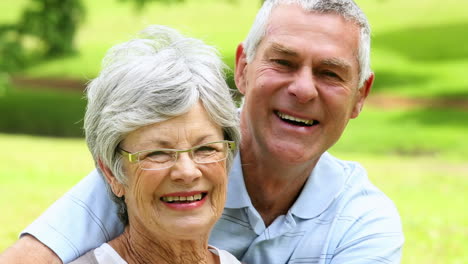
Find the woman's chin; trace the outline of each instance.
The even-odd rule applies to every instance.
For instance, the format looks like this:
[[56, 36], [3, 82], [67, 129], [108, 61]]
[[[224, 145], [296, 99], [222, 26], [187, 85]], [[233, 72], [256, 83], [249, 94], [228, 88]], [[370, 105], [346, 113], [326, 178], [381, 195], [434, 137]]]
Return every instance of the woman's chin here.
[[204, 238], [208, 238], [209, 234], [215, 223], [215, 220], [203, 218], [191, 217], [186, 217], [178, 219], [174, 219], [171, 221], [164, 227], [165, 231], [175, 239], [190, 240], [196, 239], [197, 240]]

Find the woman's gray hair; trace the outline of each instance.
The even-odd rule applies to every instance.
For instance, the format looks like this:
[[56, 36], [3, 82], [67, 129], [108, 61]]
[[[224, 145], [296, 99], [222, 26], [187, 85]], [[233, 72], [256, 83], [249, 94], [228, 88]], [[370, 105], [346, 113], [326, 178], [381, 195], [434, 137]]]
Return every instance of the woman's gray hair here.
[[[238, 115], [225, 79], [226, 66], [219, 57], [217, 50], [197, 39], [186, 37], [175, 30], [164, 26], [150, 26], [141, 32], [139, 37], [111, 48], [107, 53], [103, 61], [103, 68], [98, 76], [87, 86], [87, 96], [88, 102], [84, 122], [84, 127], [88, 146], [96, 163], [100, 160], [104, 165], [108, 166], [119, 182], [126, 184], [126, 177], [123, 172], [122, 156], [116, 153], [119, 143], [131, 132], [142, 127], [167, 120], [187, 113], [199, 100], [213, 121], [223, 129], [225, 139], [234, 141], [239, 145]], [[126, 225], [128, 220], [124, 201], [109, 191], [113, 199], [119, 205], [119, 216]], [[230, 152], [227, 161], [228, 170], [232, 163], [234, 152]]]
[[256, 18], [244, 42], [244, 48], [246, 55], [247, 62], [250, 63], [254, 59], [258, 46], [265, 35], [266, 31], [272, 11], [277, 6], [283, 4], [290, 5], [295, 4], [300, 6], [305, 10], [310, 12], [329, 13], [337, 14], [348, 20], [354, 21], [360, 28], [360, 37], [358, 54], [359, 70], [359, 86], [360, 88], [372, 73], [370, 65], [370, 36], [371, 32], [369, 23], [364, 13], [353, 0], [266, 0], [257, 14]]

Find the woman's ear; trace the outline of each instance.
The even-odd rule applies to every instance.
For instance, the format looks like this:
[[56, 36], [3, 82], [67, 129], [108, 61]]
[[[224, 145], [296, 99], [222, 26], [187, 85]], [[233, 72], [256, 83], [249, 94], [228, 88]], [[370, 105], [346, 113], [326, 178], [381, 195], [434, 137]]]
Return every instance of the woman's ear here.
[[98, 160], [98, 165], [100, 169], [104, 175], [106, 180], [110, 186], [112, 191], [117, 197], [121, 197], [125, 195], [125, 189], [122, 183], [120, 183], [109, 168], [100, 160]]

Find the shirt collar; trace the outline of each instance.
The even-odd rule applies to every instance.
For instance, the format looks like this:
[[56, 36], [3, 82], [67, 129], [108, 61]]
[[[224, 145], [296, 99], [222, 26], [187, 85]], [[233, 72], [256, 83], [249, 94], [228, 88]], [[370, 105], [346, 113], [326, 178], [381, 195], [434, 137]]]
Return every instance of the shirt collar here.
[[344, 168], [340, 165], [338, 160], [326, 152], [320, 158], [317, 164], [308, 179], [300, 195], [292, 207], [290, 211], [293, 215], [304, 219], [308, 219], [316, 217], [326, 210], [340, 193], [345, 183], [345, 177]]
[[239, 152], [234, 159], [229, 175], [228, 184], [228, 190], [225, 208], [243, 208], [253, 206], [252, 204], [246, 188], [243, 175], [240, 154]]
[[[340, 193], [345, 183], [345, 175], [343, 166], [333, 156], [326, 152], [320, 158], [302, 190], [300, 195], [290, 210], [293, 215], [305, 219], [313, 218], [319, 215], [327, 209], [334, 200]], [[229, 175], [228, 192], [225, 208], [238, 208], [253, 207], [251, 200], [246, 189], [242, 170], [240, 152], [235, 158]]]

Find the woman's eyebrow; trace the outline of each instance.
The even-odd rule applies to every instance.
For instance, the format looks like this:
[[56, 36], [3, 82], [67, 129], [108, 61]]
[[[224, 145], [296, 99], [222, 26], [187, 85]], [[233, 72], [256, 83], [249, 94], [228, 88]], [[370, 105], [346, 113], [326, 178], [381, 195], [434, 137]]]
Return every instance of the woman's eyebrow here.
[[[177, 143], [180, 141], [172, 141], [161, 139], [152, 139], [141, 143], [140, 144], [151, 148], [154, 149], [162, 148], [177, 149]], [[188, 141], [192, 141], [191, 147], [210, 142], [215, 141], [217, 140], [217, 137], [216, 135], [212, 134], [206, 134], [194, 138]], [[222, 139], [218, 139], [219, 140], [223, 140]]]

